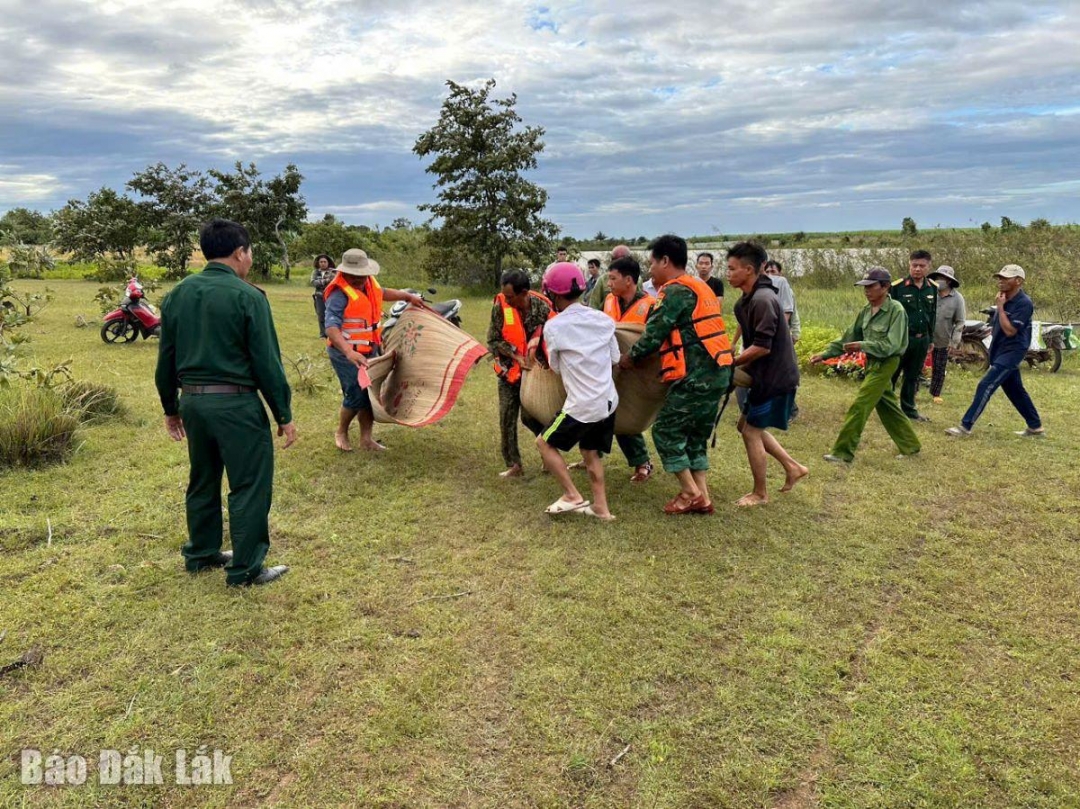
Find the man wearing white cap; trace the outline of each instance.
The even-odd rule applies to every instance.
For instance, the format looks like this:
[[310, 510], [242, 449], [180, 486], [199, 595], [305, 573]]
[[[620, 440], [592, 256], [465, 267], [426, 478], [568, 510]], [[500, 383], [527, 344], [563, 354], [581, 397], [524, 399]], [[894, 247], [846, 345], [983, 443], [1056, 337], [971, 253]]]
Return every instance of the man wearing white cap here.
[[354, 248], [345, 252], [338, 266], [338, 273], [324, 291], [327, 351], [342, 388], [343, 398], [334, 442], [341, 451], [352, 451], [348, 435], [349, 428], [354, 417], [359, 421], [361, 432], [361, 448], [380, 452], [386, 448], [372, 437], [374, 419], [369, 394], [358, 382], [358, 369], [379, 353], [381, 345], [381, 330], [379, 326], [383, 300], [403, 300], [418, 305], [423, 305], [422, 299], [413, 293], [381, 287], [375, 279], [381, 267], [362, 250]]
[[1033, 307], [1031, 299], [1021, 289], [1026, 277], [1025, 272], [1018, 264], [1005, 265], [995, 276], [999, 291], [995, 302], [997, 311], [992, 323], [992, 337], [989, 352], [991, 366], [978, 384], [972, 404], [963, 417], [960, 426], [946, 429], [948, 435], [959, 437], [971, 435], [974, 424], [999, 386], [1026, 422], [1026, 429], [1015, 433], [1022, 436], [1042, 436], [1044, 432], [1038, 412], [1022, 383], [1019, 368], [1031, 343]]

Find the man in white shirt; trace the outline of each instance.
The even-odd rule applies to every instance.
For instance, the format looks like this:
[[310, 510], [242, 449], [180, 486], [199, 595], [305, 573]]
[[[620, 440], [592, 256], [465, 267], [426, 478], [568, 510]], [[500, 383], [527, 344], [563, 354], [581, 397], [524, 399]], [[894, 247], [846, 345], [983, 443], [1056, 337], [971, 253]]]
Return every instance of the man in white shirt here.
[[[558, 314], [544, 325], [544, 341], [550, 368], [561, 376], [567, 395], [563, 408], [537, 439], [537, 445], [546, 468], [563, 487], [563, 495], [545, 510], [550, 514], [576, 512], [608, 521], [615, 520], [608, 507], [601, 455], [611, 452], [618, 395], [613, 381], [613, 366], [619, 361], [620, 353], [615, 334], [615, 322], [605, 314], [579, 303], [587, 282], [576, 264], [562, 262], [552, 265], [545, 274], [542, 287]], [[585, 500], [574, 484], [560, 453], [570, 450], [578, 445], [590, 477], [593, 502]]]

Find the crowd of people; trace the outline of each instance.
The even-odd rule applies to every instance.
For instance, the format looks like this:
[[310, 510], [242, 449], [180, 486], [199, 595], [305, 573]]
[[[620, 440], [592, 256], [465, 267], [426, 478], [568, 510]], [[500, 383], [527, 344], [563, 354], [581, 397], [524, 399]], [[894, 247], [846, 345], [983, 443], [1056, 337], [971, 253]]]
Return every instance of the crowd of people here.
[[[810, 471], [792, 457], [771, 431], [785, 431], [797, 413], [799, 315], [781, 265], [756, 244], [742, 241], [726, 251], [727, 285], [741, 293], [733, 308], [737, 331], [730, 337], [723, 314], [725, 286], [715, 273], [713, 253], [699, 253], [690, 272], [687, 242], [676, 235], [663, 235], [648, 246], [648, 276], [625, 244], [614, 249], [606, 272], [598, 259], [589, 260], [585, 274], [562, 247], [536, 292], [526, 271], [509, 270], [493, 303], [487, 338], [497, 380], [503, 479], [525, 474], [517, 439], [519, 420], [534, 436], [545, 469], [562, 489], [547, 514], [575, 513], [607, 522], [616, 519], [607, 499], [603, 458], [617, 441], [637, 485], [651, 480], [654, 468], [643, 434], [614, 435], [619, 397], [614, 369], [630, 370], [655, 354], [668, 390], [651, 432], [662, 470], [674, 476], [677, 490], [662, 508], [667, 515], [709, 515], [716, 511], [708, 485], [708, 440], [734, 388], [738, 388], [738, 425], [753, 479], [753, 489], [735, 502], [743, 508], [768, 503], [766, 472], [770, 456], [784, 471], [783, 493], [792, 490]], [[264, 400], [288, 449], [297, 437], [276, 331], [264, 293], [246, 281], [252, 262], [250, 235], [241, 224], [216, 218], [203, 227], [199, 239], [207, 263], [202, 272], [184, 279], [164, 300], [156, 382], [170, 438], [187, 441], [190, 466], [186, 503], [188, 538], [182, 550], [188, 572], [224, 567], [228, 585], [262, 585], [280, 578], [286, 566], [266, 567], [274, 452]], [[917, 383], [929, 352], [933, 363], [932, 397], [940, 402], [949, 351], [957, 348], [966, 312], [954, 269], [945, 265], [930, 273], [931, 254], [917, 250], [910, 255], [908, 276], [894, 280], [885, 268], [871, 266], [858, 282], [868, 302], [845, 333], [809, 361], [816, 364], [851, 351], [865, 354], [865, 374], [826, 461], [851, 464], [867, 419], [875, 410], [903, 458], [921, 451], [913, 423], [930, 420], [916, 408]], [[336, 263], [328, 254], [316, 257], [311, 280], [319, 329], [343, 393], [334, 443], [340, 451], [351, 452], [350, 425], [359, 422], [361, 449], [385, 450], [372, 434], [373, 410], [364, 382], [367, 363], [380, 351], [383, 300], [423, 303], [417, 295], [378, 284], [379, 264], [362, 250], [352, 248]], [[1042, 435], [1043, 425], [1017, 370], [1031, 341], [1033, 305], [1022, 289], [1025, 271], [1009, 264], [996, 275], [999, 290], [989, 352], [991, 364], [960, 424], [945, 431], [951, 436], [967, 437], [999, 386], [1027, 423], [1023, 436]], [[539, 362], [558, 374], [568, 395], [554, 419], [543, 424], [521, 408], [521, 375]], [[228, 505], [232, 551], [223, 551], [222, 473], [229, 477]], [[619, 324], [637, 324], [641, 337], [622, 353], [615, 332]], [[569, 471], [578, 464], [589, 472], [589, 500], [577, 488]], [[564, 454], [577, 447], [583, 461], [568, 466]]]

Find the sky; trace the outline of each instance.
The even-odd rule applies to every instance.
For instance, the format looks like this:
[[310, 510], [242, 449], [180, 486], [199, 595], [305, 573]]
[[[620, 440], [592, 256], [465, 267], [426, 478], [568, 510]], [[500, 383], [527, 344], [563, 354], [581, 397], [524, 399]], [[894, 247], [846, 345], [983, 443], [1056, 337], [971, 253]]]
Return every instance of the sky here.
[[497, 98], [516, 93], [523, 122], [544, 128], [546, 147], [530, 177], [550, 193], [546, 214], [569, 236], [750, 233], [892, 228], [911, 215], [920, 227], [977, 225], [987, 220], [1079, 222], [1080, 209], [1080, 1], [822, 0], [532, 3], [513, 0], [155, 0], [0, 0], [0, 211], [19, 206], [51, 211], [104, 185], [119, 189], [136, 172], [155, 162], [206, 169], [253, 161], [270, 176], [292, 161], [301, 169], [311, 219], [330, 212], [349, 223], [385, 226], [398, 217], [425, 221], [417, 205], [434, 200], [433, 178], [411, 148], [418, 136], [436, 123], [448, 80], [472, 86], [494, 77]]

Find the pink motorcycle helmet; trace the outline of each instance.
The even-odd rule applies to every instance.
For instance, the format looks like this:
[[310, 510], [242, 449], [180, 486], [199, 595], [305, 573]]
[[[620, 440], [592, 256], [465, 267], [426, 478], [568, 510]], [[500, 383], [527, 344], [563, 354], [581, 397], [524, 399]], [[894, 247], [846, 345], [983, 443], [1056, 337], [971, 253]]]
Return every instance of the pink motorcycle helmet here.
[[569, 262], [557, 262], [548, 267], [544, 274], [542, 282], [542, 290], [547, 296], [558, 295], [568, 295], [574, 292], [580, 292], [584, 291], [586, 284], [582, 271], [576, 264]]

